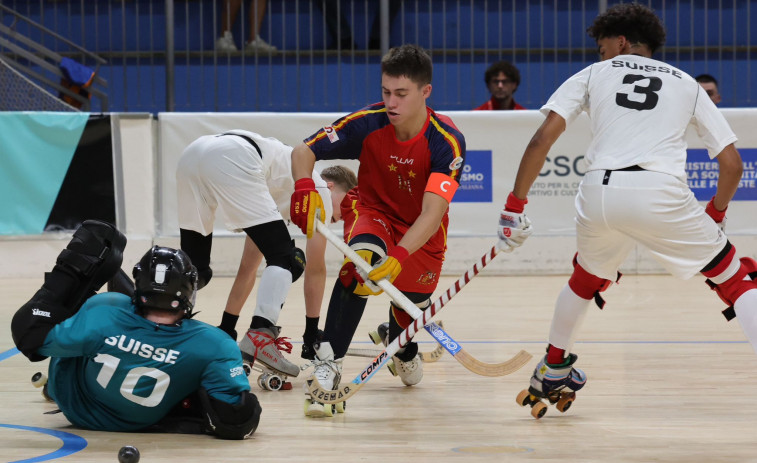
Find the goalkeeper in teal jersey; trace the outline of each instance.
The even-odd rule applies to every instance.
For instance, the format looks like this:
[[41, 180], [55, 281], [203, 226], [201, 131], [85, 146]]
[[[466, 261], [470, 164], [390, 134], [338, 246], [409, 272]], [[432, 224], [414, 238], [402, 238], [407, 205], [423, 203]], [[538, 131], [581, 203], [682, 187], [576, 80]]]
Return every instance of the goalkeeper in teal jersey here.
[[261, 410], [256, 397], [251, 393], [238, 346], [230, 337], [216, 327], [191, 319], [198, 272], [183, 251], [156, 246], [149, 250], [134, 268], [134, 283], [132, 295], [110, 292], [94, 294], [95, 290], [120, 272], [121, 255], [126, 239], [114, 227], [103, 222], [85, 221], [60, 256], [54, 269], [45, 275], [45, 284], [15, 315], [12, 324], [13, 337], [19, 350], [35, 362], [50, 356], [48, 393], [71, 423], [82, 428], [107, 431], [153, 431], [213, 434], [221, 438], [244, 439], [256, 430]]

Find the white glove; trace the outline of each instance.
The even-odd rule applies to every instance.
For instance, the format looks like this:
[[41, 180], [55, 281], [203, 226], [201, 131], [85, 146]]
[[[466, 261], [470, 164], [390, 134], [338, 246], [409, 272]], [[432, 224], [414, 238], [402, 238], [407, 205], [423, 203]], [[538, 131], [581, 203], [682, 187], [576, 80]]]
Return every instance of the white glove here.
[[509, 252], [522, 245], [525, 240], [530, 236], [533, 230], [531, 226], [531, 222], [523, 212], [519, 213], [510, 212], [505, 209], [500, 214], [498, 230], [499, 240], [497, 246], [500, 251]]

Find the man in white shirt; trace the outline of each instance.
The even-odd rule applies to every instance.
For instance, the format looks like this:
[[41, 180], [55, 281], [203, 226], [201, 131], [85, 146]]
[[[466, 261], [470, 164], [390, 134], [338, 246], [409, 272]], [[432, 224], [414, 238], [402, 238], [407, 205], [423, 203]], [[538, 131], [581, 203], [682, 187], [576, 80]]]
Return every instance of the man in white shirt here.
[[[295, 247], [285, 223], [289, 218], [289, 200], [294, 189], [294, 181], [291, 174], [291, 147], [275, 139], [244, 130], [232, 130], [219, 134], [199, 137], [185, 149], [177, 167], [178, 213], [182, 247], [197, 268], [199, 276], [198, 287], [203, 288], [213, 275], [210, 265], [213, 225], [218, 211], [228, 230], [247, 234], [238, 272], [227, 302], [220, 328], [236, 339], [235, 326], [242, 308], [255, 283], [257, 270], [264, 257], [267, 264], [261, 276], [254, 316], [240, 346], [244, 360], [261, 362], [269, 368], [286, 376], [297, 376], [300, 368], [282, 356], [280, 350], [291, 351], [291, 344], [279, 338], [280, 329], [276, 324], [290, 286], [304, 272], [305, 278], [306, 330], [304, 336], [303, 356], [313, 357], [312, 345], [316, 342], [318, 319], [324, 291], [326, 272], [324, 256], [327, 241], [320, 234], [308, 239], [305, 253]], [[342, 220], [339, 205], [348, 190], [357, 184], [353, 171], [341, 166], [333, 166], [312, 175], [316, 186], [324, 199], [325, 223]]]
[[[672, 275], [686, 280], [701, 272], [710, 285], [727, 304], [734, 306], [736, 315], [749, 341], [757, 348], [757, 281], [757, 263], [751, 258], [739, 259], [724, 233], [725, 212], [738, 187], [743, 168], [741, 158], [734, 145], [736, 137], [707, 94], [693, 78], [677, 68], [650, 57], [665, 41], [665, 30], [658, 17], [647, 7], [633, 2], [613, 6], [595, 19], [587, 33], [597, 41], [601, 62], [589, 66], [565, 81], [540, 110], [547, 116], [525, 150], [514, 185], [500, 216], [500, 247], [508, 251], [522, 244], [531, 232], [530, 223], [523, 212], [528, 191], [539, 174], [549, 150], [571, 121], [583, 111], [589, 113], [593, 138], [586, 154], [587, 168], [576, 199], [577, 252], [572, 276], [558, 297], [549, 337], [548, 353], [536, 367], [528, 394], [520, 404], [535, 406], [541, 397], [558, 398], [563, 388], [576, 391], [585, 385], [586, 375], [573, 366], [577, 358], [571, 351], [577, 332], [592, 299], [604, 304], [599, 294], [619, 278], [618, 268], [636, 243], [643, 244]], [[716, 194], [703, 209], [688, 187], [684, 169], [686, 158], [685, 129], [691, 123], [720, 168]]]

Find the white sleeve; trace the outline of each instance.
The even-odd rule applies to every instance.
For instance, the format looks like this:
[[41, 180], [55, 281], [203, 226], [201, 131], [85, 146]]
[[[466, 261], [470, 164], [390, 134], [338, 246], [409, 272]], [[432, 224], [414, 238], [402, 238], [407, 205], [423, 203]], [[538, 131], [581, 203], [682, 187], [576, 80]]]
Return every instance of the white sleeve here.
[[691, 122], [694, 126], [699, 136], [708, 150], [709, 158], [713, 159], [728, 145], [737, 141], [737, 138], [724, 117], [711, 100], [704, 89], [698, 85], [698, 91], [697, 100]]
[[562, 84], [552, 95], [544, 106], [540, 110], [546, 117], [551, 110], [558, 114], [566, 120], [566, 124], [572, 122], [580, 113], [588, 108], [588, 87], [589, 79], [591, 74], [592, 66], [588, 66], [581, 71], [575, 74]]

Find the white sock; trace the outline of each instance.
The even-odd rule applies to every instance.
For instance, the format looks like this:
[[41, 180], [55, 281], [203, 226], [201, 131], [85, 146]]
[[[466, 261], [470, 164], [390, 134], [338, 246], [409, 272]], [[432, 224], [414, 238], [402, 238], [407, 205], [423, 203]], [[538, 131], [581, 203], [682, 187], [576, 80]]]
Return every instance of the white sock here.
[[560, 293], [557, 299], [549, 336], [549, 343], [558, 348], [565, 350], [566, 354], [571, 352], [578, 330], [584, 318], [591, 301], [582, 298], [575, 294], [567, 283]]
[[734, 303], [734, 309], [736, 314], [736, 318], [741, 326], [744, 333], [755, 351], [757, 353], [757, 289], [752, 289], [742, 294]]
[[278, 266], [269, 266], [264, 269], [261, 277], [258, 289], [257, 302], [254, 315], [265, 318], [275, 325], [276, 325], [281, 310], [292, 283], [292, 275], [290, 271]]

